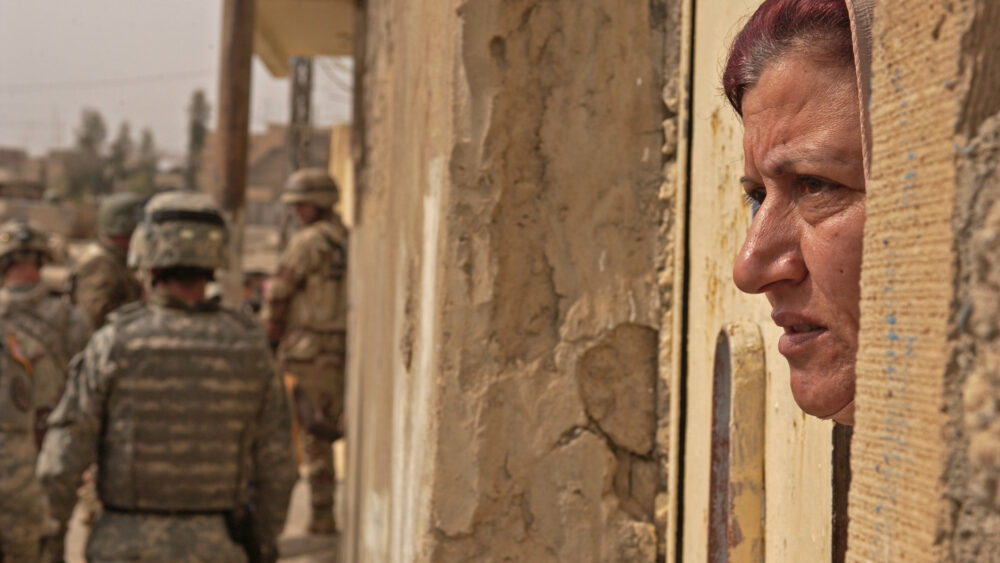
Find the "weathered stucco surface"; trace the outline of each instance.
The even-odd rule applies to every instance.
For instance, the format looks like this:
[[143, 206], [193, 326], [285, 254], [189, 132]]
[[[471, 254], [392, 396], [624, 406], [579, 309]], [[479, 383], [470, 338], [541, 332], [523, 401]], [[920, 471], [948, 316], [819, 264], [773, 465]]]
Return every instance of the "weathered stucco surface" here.
[[872, 113], [873, 141], [872, 180], [869, 185], [862, 290], [862, 319], [858, 371], [857, 424], [853, 438], [849, 557], [852, 561], [1000, 561], [1000, 379], [997, 368], [1000, 357], [1000, 278], [997, 274], [1000, 263], [1000, 187], [996, 178], [1000, 143], [1000, 41], [995, 28], [1000, 12], [995, 2], [967, 0], [939, 4], [908, 0], [880, 1], [876, 14]]
[[358, 211], [353, 238], [350, 383], [349, 520], [345, 538], [349, 561], [654, 561], [658, 551], [655, 500], [665, 490], [665, 431], [656, 427], [670, 398], [659, 382], [662, 310], [657, 271], [673, 260], [660, 226], [672, 200], [661, 200], [665, 164], [675, 149], [664, 150], [664, 120], [671, 116], [663, 101], [665, 2], [546, 0], [368, 0], [364, 26], [362, 166], [358, 178]]
[[948, 441], [952, 445], [946, 479], [950, 504], [950, 522], [947, 528], [951, 542], [950, 558], [957, 561], [1000, 561], [1000, 201], [1000, 67], [1000, 40], [995, 27], [1000, 18], [1000, 6], [993, 2], [975, 1], [963, 6], [967, 11], [961, 42], [961, 65], [966, 91], [955, 133], [964, 141], [957, 164], [956, 209], [952, 225], [956, 238], [956, 298], [952, 304], [950, 315], [957, 330], [952, 336], [955, 342], [946, 378], [948, 406], [952, 431]]

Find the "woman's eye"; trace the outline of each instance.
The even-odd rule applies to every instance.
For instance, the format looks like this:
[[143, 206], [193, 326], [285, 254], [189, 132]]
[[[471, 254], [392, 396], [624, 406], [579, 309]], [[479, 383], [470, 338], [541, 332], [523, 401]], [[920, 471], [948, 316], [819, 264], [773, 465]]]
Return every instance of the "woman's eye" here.
[[744, 198], [751, 211], [751, 217], [755, 216], [764, 200], [766, 195], [765, 190], [760, 188], [744, 191]]
[[838, 187], [838, 185], [832, 182], [820, 178], [809, 176], [798, 176], [795, 181], [799, 193], [804, 195], [815, 194]]

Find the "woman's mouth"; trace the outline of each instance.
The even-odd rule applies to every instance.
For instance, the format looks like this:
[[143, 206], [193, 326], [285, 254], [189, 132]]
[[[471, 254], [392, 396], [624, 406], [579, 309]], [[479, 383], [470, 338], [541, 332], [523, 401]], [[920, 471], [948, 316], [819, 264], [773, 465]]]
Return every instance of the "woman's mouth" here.
[[827, 328], [819, 325], [807, 324], [797, 324], [784, 327], [785, 333], [779, 338], [778, 347], [779, 353], [788, 358], [806, 352], [811, 347], [828, 332]]

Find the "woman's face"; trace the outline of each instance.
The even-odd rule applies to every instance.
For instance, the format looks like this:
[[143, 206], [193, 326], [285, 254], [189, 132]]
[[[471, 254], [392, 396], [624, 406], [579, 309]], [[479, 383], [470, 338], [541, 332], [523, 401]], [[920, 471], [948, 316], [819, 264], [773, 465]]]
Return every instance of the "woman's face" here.
[[859, 286], [865, 202], [865, 183], [857, 92], [854, 68], [816, 62], [803, 54], [787, 54], [773, 62], [743, 97], [745, 171], [742, 186], [756, 212], [734, 266], [734, 280], [740, 291], [765, 294], [771, 305], [773, 321], [784, 330], [777, 348], [790, 364], [792, 394], [800, 407], [811, 415], [853, 424], [854, 370], [859, 328]]

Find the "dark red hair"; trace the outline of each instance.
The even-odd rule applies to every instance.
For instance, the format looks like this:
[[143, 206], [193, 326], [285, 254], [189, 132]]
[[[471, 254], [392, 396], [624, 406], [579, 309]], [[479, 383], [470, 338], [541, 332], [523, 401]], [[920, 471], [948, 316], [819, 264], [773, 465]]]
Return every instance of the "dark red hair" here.
[[742, 99], [746, 89], [756, 84], [767, 65], [780, 56], [794, 50], [813, 53], [831, 62], [853, 66], [853, 51], [850, 18], [845, 0], [765, 0], [751, 17], [733, 42], [722, 79], [725, 95], [738, 114], [742, 115]]

